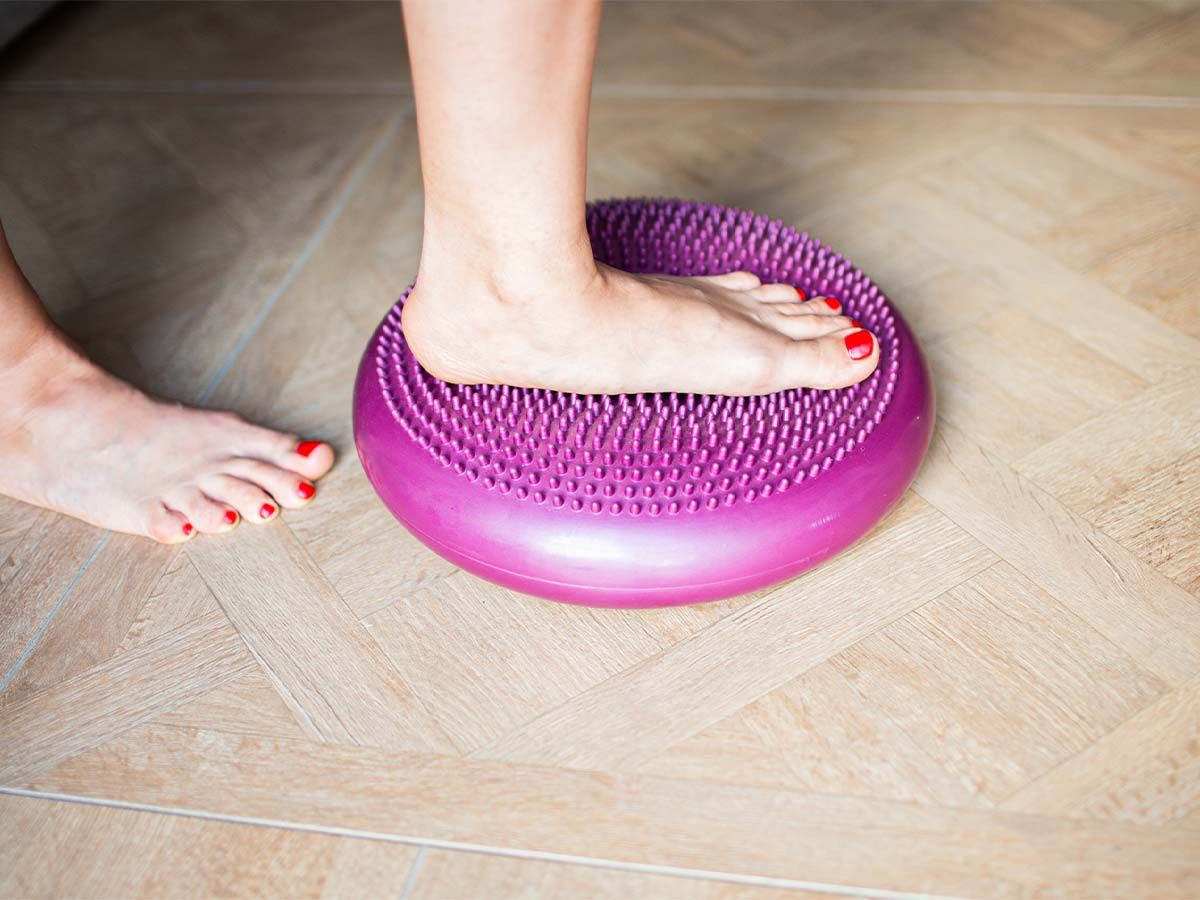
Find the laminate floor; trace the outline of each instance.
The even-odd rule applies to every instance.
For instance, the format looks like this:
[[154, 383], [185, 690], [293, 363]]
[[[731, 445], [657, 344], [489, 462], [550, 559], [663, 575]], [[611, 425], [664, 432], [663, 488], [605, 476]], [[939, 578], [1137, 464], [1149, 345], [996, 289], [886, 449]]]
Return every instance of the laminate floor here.
[[377, 502], [353, 453], [349, 401], [356, 361], [374, 325], [414, 272], [420, 248], [421, 183], [399, 15], [392, 3], [108, 3], [63, 8], [0, 60], [0, 210], [21, 261], [58, 319], [104, 363], [149, 389], [332, 441], [341, 455], [314, 505], [266, 526], [172, 548], [111, 534], [0, 498], [0, 895], [15, 896], [766, 897], [770, 895], [1180, 897], [1200, 894], [1200, 8], [1195, 2], [892, 2], [836, 3], [613, 3], [606, 9], [594, 101], [588, 196], [677, 195], [754, 208], [822, 236], [881, 284], [920, 334], [936, 374], [940, 415], [930, 457], [901, 505], [851, 551], [774, 590], [705, 606], [645, 611], [590, 610], [547, 603], [484, 583], [426, 551]]

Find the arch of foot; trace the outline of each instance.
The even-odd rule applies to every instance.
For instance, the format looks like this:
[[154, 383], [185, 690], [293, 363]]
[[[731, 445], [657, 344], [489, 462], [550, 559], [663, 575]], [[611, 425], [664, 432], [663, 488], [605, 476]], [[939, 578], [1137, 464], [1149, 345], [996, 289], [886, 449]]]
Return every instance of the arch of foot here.
[[802, 232], [764, 216], [718, 206], [674, 200], [617, 200], [589, 205], [587, 222], [596, 258], [631, 271], [697, 275], [746, 269], [768, 282], [791, 283], [811, 295], [831, 295], [878, 337], [880, 365], [866, 381], [835, 391], [796, 389], [753, 398], [690, 394], [586, 395], [495, 385], [449, 385], [427, 374], [408, 350], [400, 328], [403, 297], [383, 322], [374, 360], [382, 395], [393, 417], [429, 456], [462, 478], [511, 499], [580, 514], [644, 516], [703, 515], [784, 492], [831, 469], [865, 441], [887, 412], [904, 359], [893, 313], [883, 294], [851, 262]]

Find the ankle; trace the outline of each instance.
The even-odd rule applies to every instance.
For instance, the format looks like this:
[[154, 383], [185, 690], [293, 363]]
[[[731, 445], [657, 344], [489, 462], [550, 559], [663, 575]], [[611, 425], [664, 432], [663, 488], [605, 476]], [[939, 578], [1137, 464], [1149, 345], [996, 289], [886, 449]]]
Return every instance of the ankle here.
[[587, 235], [581, 224], [580, 234], [544, 239], [522, 235], [520, 239], [456, 232], [454, 238], [442, 238], [443, 230], [426, 230], [417, 280], [423, 296], [461, 304], [467, 313], [474, 312], [467, 306], [494, 303], [502, 307], [528, 307], [544, 300], [557, 302], [586, 288], [597, 278], [598, 272]]
[[8, 347], [0, 356], [0, 387], [6, 395], [6, 401], [0, 410], [0, 420], [10, 422], [24, 418], [30, 410], [53, 400], [71, 385], [106, 377], [73, 342], [49, 323], [45, 329], [31, 336], [22, 348]]

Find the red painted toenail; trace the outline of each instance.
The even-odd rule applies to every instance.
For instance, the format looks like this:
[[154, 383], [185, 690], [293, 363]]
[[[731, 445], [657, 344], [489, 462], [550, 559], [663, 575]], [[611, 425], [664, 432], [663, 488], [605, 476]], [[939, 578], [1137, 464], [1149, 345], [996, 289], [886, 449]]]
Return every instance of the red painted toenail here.
[[194, 531], [194, 526], [190, 522], [186, 522], [182, 527], [182, 530], [185, 536], [190, 536]]
[[236, 523], [238, 519], [238, 514], [232, 510], [227, 510], [224, 514], [223, 518], [225, 523], [229, 525], [232, 525]]
[[835, 312], [840, 311], [842, 305], [840, 301], [832, 297], [824, 297], [826, 304]]
[[844, 343], [851, 359], [858, 360], [868, 357], [873, 352], [874, 340], [870, 332], [866, 331], [858, 331], [844, 337]]
[[322, 443], [320, 441], [305, 441], [299, 444], [296, 451], [299, 455], [306, 457], [310, 456], [313, 451]]
[[859, 320], [851, 318], [851, 320], [853, 327], [860, 328], [864, 328], [863, 324]]
[[315, 486], [306, 482], [300, 482], [297, 487], [297, 494], [303, 499], [310, 499], [315, 493]]
[[276, 509], [272, 504], [264, 503], [260, 508], [259, 513], [261, 519], [269, 519], [275, 513]]
[[798, 295], [800, 301], [804, 301], [808, 298], [806, 292], [798, 287], [795, 288]]

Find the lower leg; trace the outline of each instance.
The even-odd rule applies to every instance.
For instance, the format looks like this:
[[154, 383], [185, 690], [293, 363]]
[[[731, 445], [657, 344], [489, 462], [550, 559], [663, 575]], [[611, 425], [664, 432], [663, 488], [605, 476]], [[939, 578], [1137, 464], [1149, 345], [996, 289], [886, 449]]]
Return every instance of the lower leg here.
[[[481, 0], [477, 3], [410, 0], [403, 7], [410, 49], [425, 192], [425, 233], [416, 289], [405, 306], [404, 331], [417, 357], [434, 374], [452, 381], [492, 381], [587, 392], [666, 390], [755, 393], [802, 385], [834, 387], [861, 381], [876, 367], [877, 349], [862, 359], [851, 359], [843, 338], [858, 329], [824, 298], [800, 304], [794, 288], [763, 284], [746, 272], [711, 279], [632, 276], [594, 262], [584, 222], [588, 106], [601, 7], [593, 0]], [[687, 363], [697, 358], [707, 361], [702, 368]]]
[[280, 506], [301, 506], [313, 496], [312, 482], [332, 465], [332, 449], [317, 442], [301, 443], [293, 436], [252, 425], [226, 413], [198, 410], [152, 398], [98, 368], [50, 320], [31, 285], [21, 273], [0, 226], [0, 494], [59, 511], [109, 529], [148, 536], [164, 542], [179, 542], [197, 533], [229, 531], [243, 518], [258, 522], [274, 518]]

